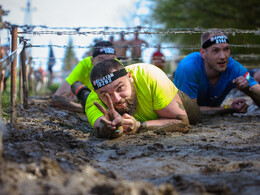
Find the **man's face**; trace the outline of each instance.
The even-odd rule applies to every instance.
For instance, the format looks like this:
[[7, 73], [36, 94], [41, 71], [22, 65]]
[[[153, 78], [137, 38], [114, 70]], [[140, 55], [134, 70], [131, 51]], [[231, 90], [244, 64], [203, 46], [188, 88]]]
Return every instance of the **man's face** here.
[[99, 89], [95, 90], [101, 100], [107, 105], [105, 94], [109, 94], [115, 109], [119, 114], [124, 115], [122, 114], [127, 113], [130, 115], [134, 115], [134, 113], [136, 109], [137, 102], [136, 91], [133, 83], [133, 79], [130, 73], [129, 73], [125, 76], [121, 77], [117, 79], [111, 83]]
[[201, 53], [206, 67], [207, 68], [211, 70], [213, 70], [217, 72], [222, 72], [226, 70], [227, 65], [230, 55], [230, 44], [226, 43], [222, 43], [218, 44], [215, 44], [205, 49], [202, 49]]
[[92, 60], [92, 64], [94, 65], [98, 64], [98, 63], [108, 59], [115, 59], [116, 58], [115, 55], [111, 54], [102, 54], [100, 55], [99, 55], [91, 59]]

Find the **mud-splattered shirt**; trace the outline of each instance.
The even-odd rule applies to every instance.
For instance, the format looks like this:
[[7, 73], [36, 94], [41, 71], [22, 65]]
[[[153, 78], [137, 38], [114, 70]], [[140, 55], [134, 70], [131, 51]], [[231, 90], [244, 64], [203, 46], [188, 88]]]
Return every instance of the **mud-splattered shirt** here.
[[[130, 65], [125, 67], [127, 71], [131, 72], [132, 76], [134, 80], [134, 86], [136, 90], [137, 99], [138, 101], [136, 109], [134, 116], [137, 120], [142, 121], [153, 120], [159, 118], [155, 110], [160, 110], [166, 107], [172, 100], [175, 96], [178, 90], [172, 82], [162, 70], [153, 65], [149, 64], [139, 63], [141, 64], [136, 64]], [[99, 102], [103, 107], [107, 108], [101, 101], [93, 90], [88, 97], [85, 109], [89, 122], [93, 128], [94, 123], [97, 119], [103, 115], [93, 103], [95, 101]]]

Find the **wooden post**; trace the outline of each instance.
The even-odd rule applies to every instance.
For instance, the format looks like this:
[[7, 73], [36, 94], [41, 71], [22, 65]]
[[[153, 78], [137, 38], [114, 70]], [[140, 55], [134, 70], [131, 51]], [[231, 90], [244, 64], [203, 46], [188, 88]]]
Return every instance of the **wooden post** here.
[[[21, 60], [21, 54], [20, 57], [20, 61], [19, 76], [19, 100], [22, 101], [23, 99], [23, 95], [22, 84], [23, 83], [22, 76], [22, 68], [21, 63], [22, 65]], [[20, 40], [19, 38], [19, 45], [22, 41], [21, 38]]]
[[[13, 124], [16, 122], [16, 91], [17, 73], [17, 58], [15, 58], [11, 64], [11, 114], [10, 123]], [[16, 50], [17, 48], [17, 30], [18, 30], [17, 26], [13, 26], [11, 32], [12, 39], [11, 50], [12, 52]]]
[[25, 47], [26, 43], [24, 41], [24, 45], [23, 49], [24, 48], [21, 53], [21, 64], [20, 64], [22, 69], [22, 73], [23, 89], [23, 103], [24, 109], [28, 109], [28, 94], [27, 79], [26, 74], [27, 76], [26, 71], [27, 71], [25, 62], [26, 58], [25, 53]]

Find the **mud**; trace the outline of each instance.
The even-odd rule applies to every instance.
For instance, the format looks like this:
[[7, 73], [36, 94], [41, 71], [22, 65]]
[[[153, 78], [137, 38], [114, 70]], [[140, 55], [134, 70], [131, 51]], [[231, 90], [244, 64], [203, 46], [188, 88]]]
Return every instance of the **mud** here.
[[222, 194], [259, 194], [260, 190], [260, 117], [259, 113], [248, 115], [233, 115], [210, 117], [204, 117], [201, 123], [193, 126], [191, 131], [187, 134], [150, 131], [134, 135], [128, 135], [113, 140], [97, 139], [85, 115], [56, 109], [49, 106], [49, 99], [30, 99], [29, 110], [24, 110], [21, 105], [17, 107], [18, 111], [17, 124], [11, 128], [7, 121], [8, 134], [3, 135], [3, 158], [0, 162], [0, 193], [9, 195], [22, 194], [104, 194], [110, 195], [135, 194]]

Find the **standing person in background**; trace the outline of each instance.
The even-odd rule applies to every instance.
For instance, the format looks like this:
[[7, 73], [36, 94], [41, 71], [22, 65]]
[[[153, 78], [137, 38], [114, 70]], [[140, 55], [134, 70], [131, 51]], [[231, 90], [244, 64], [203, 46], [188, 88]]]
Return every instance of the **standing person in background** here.
[[109, 42], [111, 42], [114, 46], [114, 36], [112, 34], [109, 38]]
[[200, 107], [201, 111], [206, 114], [235, 113], [233, 112], [243, 113], [247, 112], [248, 105], [246, 104], [245, 99], [241, 98], [234, 100], [232, 104], [230, 105], [221, 106], [221, 104], [229, 92], [235, 87], [252, 98], [256, 105], [260, 106], [260, 86], [249, 73], [247, 69], [238, 62], [230, 57], [230, 45], [227, 37], [224, 33], [217, 31], [212, 31], [202, 34], [201, 39], [201, 47], [200, 52], [194, 52], [185, 57], [179, 64], [175, 72], [174, 83], [177, 87], [191, 97]]
[[[55, 107], [59, 107], [67, 110], [79, 112], [84, 112], [81, 104], [75, 102], [76, 98], [75, 94], [76, 95], [80, 95], [80, 91], [84, 89], [90, 91], [93, 89], [92, 85], [90, 81], [90, 73], [94, 65], [106, 59], [112, 59], [116, 58], [115, 54], [115, 50], [113, 44], [108, 41], [100, 41], [95, 44], [93, 48], [93, 52], [91, 56], [85, 58], [81, 61], [77, 65], [72, 72], [60, 86], [57, 90], [52, 98], [51, 105]], [[81, 90], [75, 90], [73, 94], [74, 86], [75, 88], [81, 87]]]
[[165, 58], [163, 54], [161, 52], [161, 45], [159, 44], [157, 45], [157, 49], [152, 55], [151, 64], [155, 65], [156, 66], [164, 71], [165, 71]]
[[145, 41], [141, 39], [139, 39], [139, 33], [137, 32], [135, 32], [135, 38], [133, 40], [129, 41], [129, 45], [131, 48], [131, 56], [132, 64], [135, 63], [143, 62], [142, 61], [142, 56], [141, 58], [142, 52], [142, 48], [141, 48], [143, 44], [147, 47], [150, 45]]
[[118, 61], [119, 59], [123, 64], [127, 65], [128, 64], [127, 61], [128, 60], [127, 55], [127, 50], [129, 47], [129, 41], [125, 40], [124, 34], [122, 31], [120, 34], [120, 39], [114, 43], [115, 48], [117, 57]]

